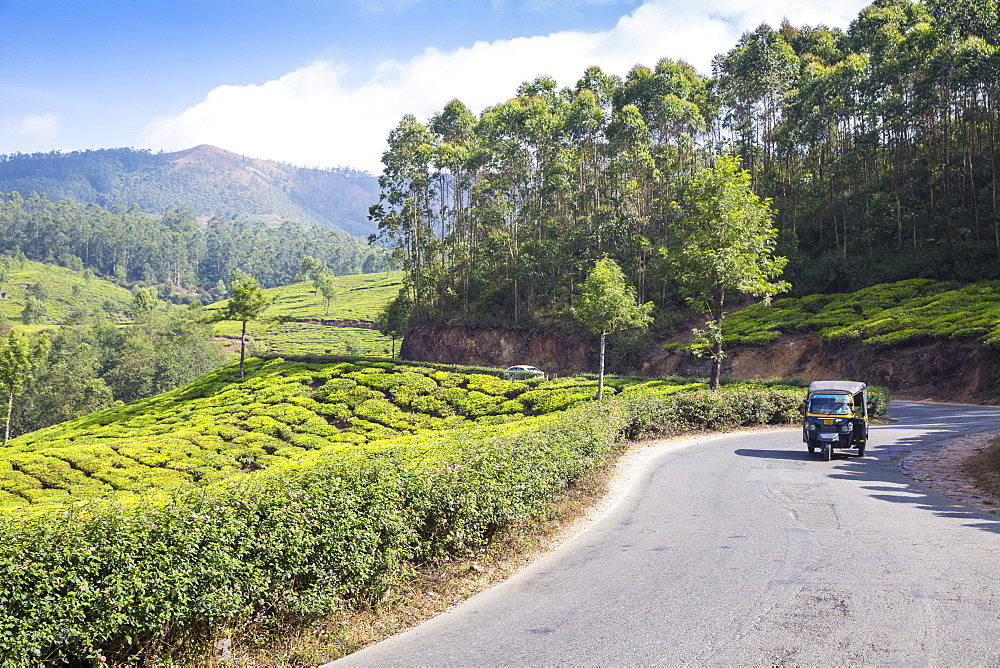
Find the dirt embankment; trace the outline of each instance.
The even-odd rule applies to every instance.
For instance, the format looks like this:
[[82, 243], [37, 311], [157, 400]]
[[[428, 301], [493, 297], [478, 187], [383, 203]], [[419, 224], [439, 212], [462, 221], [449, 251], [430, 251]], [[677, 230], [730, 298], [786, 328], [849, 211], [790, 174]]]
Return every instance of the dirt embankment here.
[[[746, 379], [795, 377], [807, 380], [830, 379], [850, 379], [888, 387], [899, 397], [1000, 404], [1000, 355], [973, 341], [943, 341], [886, 350], [875, 350], [860, 345], [834, 349], [822, 346], [818, 334], [784, 335], [770, 346], [733, 348], [723, 364], [723, 375]], [[550, 373], [561, 375], [597, 370], [596, 344], [574, 335], [512, 328], [466, 328], [434, 326], [411, 330], [404, 341], [400, 357], [411, 360], [502, 367], [517, 364], [532, 364]], [[671, 375], [707, 377], [711, 361], [691, 357], [682, 353], [653, 348], [648, 353], [639, 370], [640, 375], [651, 376]]]
[[596, 370], [596, 356], [590, 344], [570, 334], [545, 332], [524, 328], [510, 328], [492, 327], [472, 328], [441, 326], [426, 326], [407, 331], [400, 352], [400, 358], [415, 361], [462, 364], [503, 368], [517, 364], [528, 364], [536, 366], [551, 374], [561, 375]]
[[[731, 350], [723, 366], [723, 373], [736, 378], [755, 379], [795, 377], [807, 380], [832, 379], [850, 379], [889, 387], [896, 396], [979, 403], [1000, 403], [1000, 355], [973, 341], [942, 341], [878, 351], [861, 345], [833, 349], [822, 346], [818, 334], [784, 335], [768, 347], [744, 347]], [[640, 371], [643, 375], [707, 375], [711, 362], [690, 357], [679, 352], [658, 351], [647, 357]]]

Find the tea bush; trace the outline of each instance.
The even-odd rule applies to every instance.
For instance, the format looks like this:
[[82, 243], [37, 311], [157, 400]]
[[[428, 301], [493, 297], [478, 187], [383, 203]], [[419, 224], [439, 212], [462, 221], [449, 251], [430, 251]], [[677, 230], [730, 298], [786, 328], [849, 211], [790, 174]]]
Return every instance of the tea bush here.
[[913, 279], [896, 283], [877, 285], [849, 294], [820, 295], [775, 300], [771, 305], [757, 304], [729, 316], [725, 322], [725, 338], [729, 345], [768, 345], [783, 333], [819, 332], [825, 345], [838, 346], [858, 343], [878, 348], [902, 346], [934, 340], [977, 339], [990, 347], [992, 339], [1000, 340], [1000, 282], [990, 281], [962, 287], [952, 282], [938, 282], [927, 279]]
[[[508, 422], [500, 429], [469, 425], [459, 430], [428, 432], [375, 444], [321, 447], [272, 464], [269, 468], [180, 492], [170, 498], [117, 498], [40, 511], [0, 514], [0, 572], [4, 573], [3, 605], [0, 609], [0, 659], [7, 666], [124, 656], [163, 636], [274, 615], [311, 616], [375, 600], [411, 576], [421, 564], [478, 550], [496, 535], [536, 519], [548, 501], [584, 473], [608, 462], [626, 438], [746, 425], [798, 422], [803, 390], [735, 385], [718, 393], [696, 390], [662, 394], [649, 384], [641, 391], [557, 413]], [[187, 448], [171, 441], [160, 450], [169, 459]], [[272, 455], [245, 447], [247, 462]]]
[[[591, 376], [534, 382], [507, 381], [479, 370], [452, 370], [389, 362], [251, 361], [246, 379], [236, 379], [233, 367], [223, 367], [186, 388], [25, 435], [0, 450], [0, 556], [0, 665], [31, 665], [123, 657], [158, 639], [275, 615], [309, 616], [375, 600], [428, 562], [478, 550], [498, 534], [534, 520], [552, 497], [586, 472], [609, 461], [626, 438], [798, 421], [803, 389], [732, 383], [714, 395], [695, 379], [608, 379], [609, 401], [591, 403], [597, 381]], [[395, 401], [401, 387], [411, 391], [409, 404]], [[872, 389], [872, 405], [889, 400]]]

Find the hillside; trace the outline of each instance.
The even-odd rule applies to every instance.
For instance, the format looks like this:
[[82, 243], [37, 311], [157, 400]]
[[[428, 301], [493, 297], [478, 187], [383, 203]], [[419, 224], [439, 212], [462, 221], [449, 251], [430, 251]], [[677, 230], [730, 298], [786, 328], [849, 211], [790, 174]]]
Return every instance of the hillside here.
[[366, 236], [376, 229], [367, 219], [368, 207], [378, 199], [379, 189], [376, 177], [349, 169], [330, 171], [297, 167], [272, 161], [247, 158], [213, 146], [202, 145], [170, 154], [125, 148], [7, 156], [0, 157], [0, 192], [44, 193], [53, 201], [69, 199], [82, 203], [94, 203], [107, 208], [137, 204], [143, 211], [157, 213], [179, 206], [190, 207], [203, 217], [240, 215], [258, 221], [290, 220], [344, 230], [355, 236]]
[[[362, 361], [293, 362], [252, 360], [247, 378], [237, 379], [233, 364], [216, 369], [186, 387], [39, 430], [15, 439], [0, 450], [0, 509], [112, 496], [132, 498], [136, 494], [171, 491], [195, 484], [204, 484], [294, 461], [315, 450], [362, 445], [414, 434], [426, 436], [472, 423], [496, 425], [560, 411], [595, 396], [597, 380], [590, 378], [504, 380], [488, 370], [469, 368], [447, 370], [431, 365]], [[662, 395], [704, 389], [704, 383], [611, 378], [605, 392], [612, 395], [654, 391]]]
[[[327, 310], [310, 280], [265, 290], [274, 300], [263, 321], [248, 323], [248, 334], [253, 340], [253, 349], [256, 354], [268, 353], [280, 355], [346, 355], [376, 357], [390, 357], [393, 351], [391, 339], [379, 333], [375, 327], [375, 318], [388, 301], [395, 297], [402, 284], [402, 271], [373, 274], [360, 274], [336, 277], [339, 293]], [[215, 332], [222, 337], [239, 339], [240, 324], [232, 320], [214, 324]], [[228, 299], [206, 307], [206, 312], [224, 308]], [[394, 349], [400, 349], [398, 340]]]
[[98, 310], [103, 311], [113, 318], [118, 318], [130, 311], [132, 304], [132, 295], [130, 291], [106, 280], [95, 278], [90, 272], [73, 270], [55, 265], [25, 260], [19, 263], [13, 262], [8, 275], [0, 284], [0, 321], [7, 320], [21, 322], [24, 308], [29, 296], [35, 296], [41, 302], [43, 311], [33, 324], [41, 327], [64, 323], [74, 311], [92, 312]]
[[[977, 403], [1000, 403], [1000, 281], [987, 281], [964, 285], [955, 282], [913, 279], [873, 286], [853, 292], [778, 299], [771, 304], [758, 303], [728, 315], [724, 322], [725, 351], [723, 375], [740, 379], [797, 378], [807, 380], [833, 378], [852, 379], [890, 388], [897, 396]], [[597, 343], [583, 333], [497, 326], [475, 328], [428, 324], [409, 330], [400, 356], [412, 360], [488, 365], [531, 363], [550, 373], [566, 374], [596, 371]], [[679, 333], [634, 355], [635, 372], [645, 376], [707, 377], [710, 372], [711, 359], [695, 356], [690, 327], [702, 327], [704, 320], [694, 320]], [[626, 338], [610, 337], [609, 348], [631, 345]]]

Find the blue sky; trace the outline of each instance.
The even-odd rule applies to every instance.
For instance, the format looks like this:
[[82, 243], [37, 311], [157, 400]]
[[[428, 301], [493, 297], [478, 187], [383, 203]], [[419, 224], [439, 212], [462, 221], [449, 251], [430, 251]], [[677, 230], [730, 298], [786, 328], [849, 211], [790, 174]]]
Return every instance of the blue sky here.
[[634, 63], [654, 64], [662, 56], [686, 60], [708, 74], [712, 56], [733, 47], [740, 34], [764, 21], [836, 25], [844, 28], [866, 2], [851, 0], [765, 0], [748, 4], [717, 0], [468, 0], [460, 3], [437, 0], [0, 0], [0, 24], [5, 26], [0, 52], [5, 68], [0, 83], [0, 153], [131, 146], [174, 151], [206, 142], [250, 156], [320, 167], [349, 166], [377, 173], [386, 135], [405, 112], [425, 119], [455, 96], [475, 110], [510, 97], [518, 83], [544, 73], [569, 86], [591, 64], [623, 76]]

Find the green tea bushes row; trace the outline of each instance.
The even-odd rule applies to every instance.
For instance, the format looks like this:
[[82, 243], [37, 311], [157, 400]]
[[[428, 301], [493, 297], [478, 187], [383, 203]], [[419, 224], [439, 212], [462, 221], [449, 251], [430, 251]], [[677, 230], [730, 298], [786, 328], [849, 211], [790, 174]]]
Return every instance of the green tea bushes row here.
[[30, 519], [0, 518], [0, 568], [4, 581], [0, 611], [0, 665], [52, 664], [110, 656], [120, 661], [152, 639], [174, 632], [180, 634], [227, 620], [245, 620], [280, 612], [302, 615], [315, 614], [387, 589], [409, 573], [420, 549], [418, 508], [400, 500], [419, 500], [423, 484], [404, 468], [407, 462], [389, 452], [385, 457], [353, 456], [348, 451], [342, 458], [279, 478], [259, 475], [252, 485], [206, 490], [168, 504], [90, 506]]
[[[526, 416], [562, 410], [594, 396], [597, 382], [593, 378], [511, 381], [475, 370], [459, 372], [428, 366], [371, 361], [321, 363], [275, 360], [249, 362], [247, 378], [236, 378], [233, 364], [216, 370], [187, 387], [24, 435], [0, 451], [0, 508], [57, 503], [110, 495], [149, 494], [175, 491], [187, 485], [200, 485], [296, 459], [306, 452], [342, 443], [355, 445], [431, 430], [451, 429], [464, 422], [483, 421], [500, 425]], [[612, 379], [609, 392], [632, 381]]]
[[1000, 336], [1000, 283], [994, 281], [959, 287], [955, 283], [916, 279], [874, 286], [850, 294], [815, 295], [798, 299], [779, 299], [770, 305], [758, 304], [731, 315], [725, 322], [725, 334], [728, 344], [767, 345], [783, 333], [816, 331], [821, 333], [824, 342], [833, 345], [859, 343], [874, 347], [893, 347], [933, 340], [976, 339], [987, 341]]
[[5, 586], [0, 590], [0, 663], [11, 666], [110, 657], [120, 661], [158, 640], [177, 641], [205, 631], [286, 615], [306, 617], [375, 600], [410, 577], [419, 566], [435, 560], [474, 553], [499, 535], [534, 521], [552, 499], [583, 474], [610, 461], [627, 437], [797, 420], [802, 390], [738, 388], [720, 392], [681, 392], [660, 398], [650, 391], [490, 428], [473, 426], [437, 434], [425, 433], [377, 446], [340, 446], [310, 452], [295, 460], [165, 500], [153, 498], [142, 504], [113, 502], [68, 508], [57, 512], [0, 515], [0, 568]]

